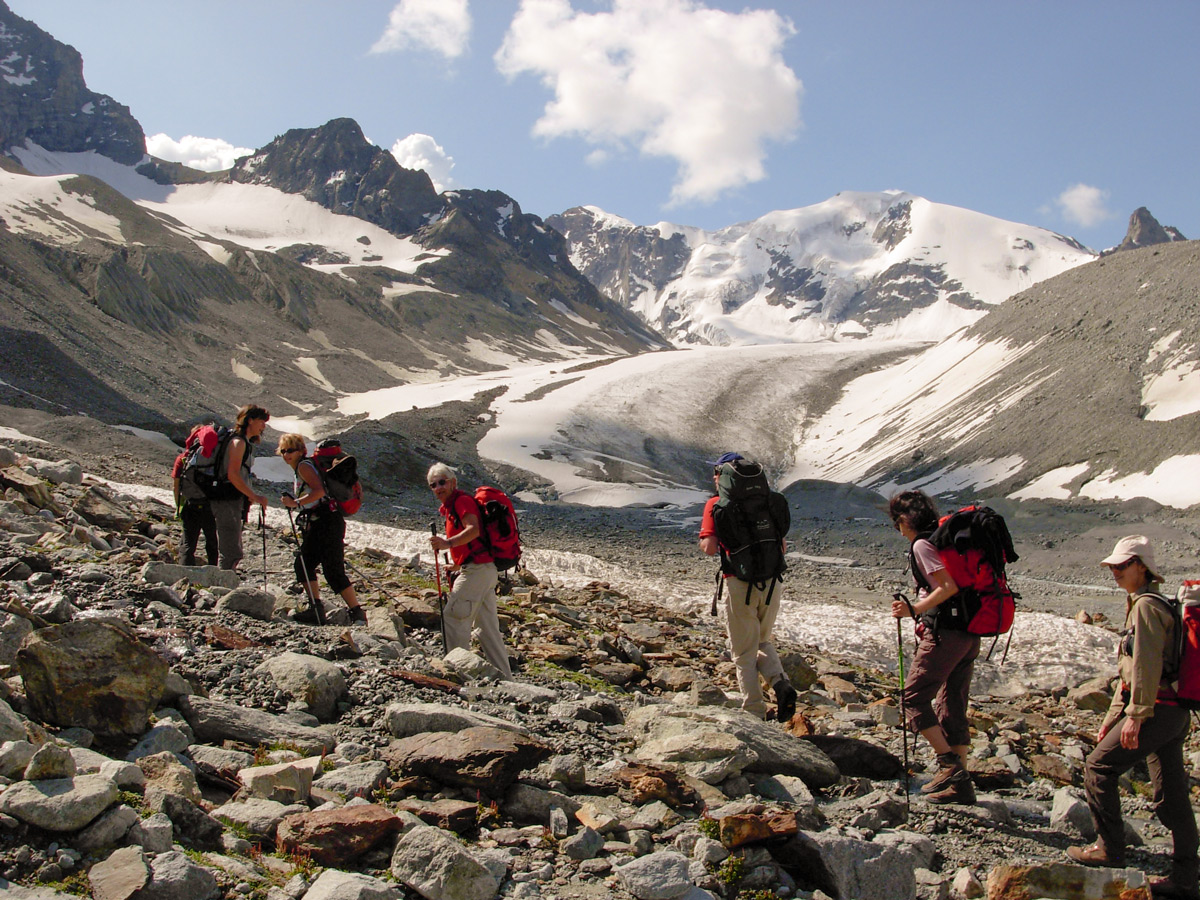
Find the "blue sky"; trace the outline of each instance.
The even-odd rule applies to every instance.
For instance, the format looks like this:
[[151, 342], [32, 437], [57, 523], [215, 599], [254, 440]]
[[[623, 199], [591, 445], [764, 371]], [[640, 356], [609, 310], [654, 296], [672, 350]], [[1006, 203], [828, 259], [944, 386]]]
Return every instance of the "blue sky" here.
[[1119, 243], [1131, 212], [1140, 205], [1190, 238], [1200, 238], [1200, 80], [1194, 58], [1200, 30], [1200, 4], [1187, 0], [1040, 2], [781, 2], [670, 0], [212, 0], [200, 6], [137, 0], [8, 0], [11, 9], [82, 52], [88, 86], [130, 106], [160, 155], [220, 165], [233, 148], [258, 148], [291, 127], [312, 127], [341, 116], [357, 119], [367, 136], [409, 165], [423, 164], [440, 186], [502, 190], [541, 217], [589, 203], [643, 225], [666, 221], [712, 229], [821, 201], [842, 190], [902, 189], [941, 202], [1066, 233], [1097, 249]]

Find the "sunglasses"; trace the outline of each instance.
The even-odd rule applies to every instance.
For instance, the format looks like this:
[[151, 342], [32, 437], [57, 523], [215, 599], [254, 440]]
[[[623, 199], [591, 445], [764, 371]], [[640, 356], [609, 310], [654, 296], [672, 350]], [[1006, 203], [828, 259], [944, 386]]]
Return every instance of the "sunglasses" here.
[[448, 479], [443, 478], [432, 482], [429, 485], [430, 489], [435, 489], [444, 486], [448, 483]]
[[303, 453], [304, 451], [298, 448], [288, 449], [279, 451], [280, 456], [286, 456], [293, 453]]
[[1137, 557], [1131, 557], [1131, 558], [1121, 563], [1115, 564], [1109, 564], [1109, 568], [1115, 573], [1123, 571], [1136, 561], [1137, 561]]

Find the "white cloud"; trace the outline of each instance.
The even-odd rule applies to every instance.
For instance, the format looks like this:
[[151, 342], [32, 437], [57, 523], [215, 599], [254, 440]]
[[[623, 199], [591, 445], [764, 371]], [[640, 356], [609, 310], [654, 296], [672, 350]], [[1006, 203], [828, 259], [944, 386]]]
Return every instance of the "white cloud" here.
[[611, 12], [576, 13], [567, 0], [523, 0], [495, 60], [500, 72], [511, 78], [526, 72], [537, 74], [554, 95], [534, 127], [534, 134], [549, 138], [577, 136], [592, 144], [622, 149], [633, 146], [646, 155], [673, 158], [679, 166], [670, 201], [711, 201], [727, 190], [764, 179], [765, 141], [791, 139], [800, 122], [801, 83], [780, 55], [783, 43], [795, 31], [790, 21], [771, 10], [747, 10], [737, 14], [707, 8], [695, 0], [613, 0]]
[[390, 151], [400, 165], [406, 168], [424, 170], [430, 177], [439, 193], [455, 186], [451, 173], [455, 163], [452, 157], [448, 156], [443, 148], [429, 135], [415, 133], [396, 141]]
[[1114, 217], [1115, 213], [1105, 207], [1110, 191], [1079, 183], [1068, 188], [1059, 195], [1055, 201], [1062, 216], [1069, 222], [1085, 227], [1091, 227]]
[[254, 152], [253, 148], [236, 147], [225, 140], [187, 135], [177, 141], [165, 134], [160, 133], [146, 138], [147, 151], [150, 155], [166, 160], [182, 163], [192, 168], [210, 172], [230, 169], [238, 157], [250, 155]]
[[452, 60], [466, 52], [471, 23], [467, 0], [401, 0], [390, 12], [387, 29], [371, 48], [371, 53], [385, 53], [413, 47], [430, 49]]

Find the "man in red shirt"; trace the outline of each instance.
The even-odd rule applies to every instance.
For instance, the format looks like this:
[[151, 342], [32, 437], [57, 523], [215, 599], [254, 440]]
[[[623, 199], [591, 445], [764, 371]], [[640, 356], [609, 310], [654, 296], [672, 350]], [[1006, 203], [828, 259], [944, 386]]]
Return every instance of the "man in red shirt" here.
[[[767, 709], [760, 682], [760, 675], [772, 684], [777, 704], [776, 718], [782, 722], [788, 722], [795, 712], [797, 694], [786, 675], [771, 638], [774, 624], [782, 597], [778, 583], [772, 592], [733, 576], [725, 555], [726, 549], [719, 543], [713, 511], [720, 496], [713, 496], [705, 505], [699, 536], [700, 549], [707, 555], [721, 555], [725, 582], [727, 633], [740, 689], [743, 695], [742, 708], [760, 718], [766, 718]], [[739, 453], [726, 453], [712, 462], [714, 486], [718, 483], [722, 466], [743, 459]]]
[[456, 473], [443, 463], [436, 463], [428, 470], [427, 483], [441, 504], [439, 511], [445, 521], [446, 538], [434, 534], [430, 539], [434, 554], [448, 550], [457, 574], [443, 612], [447, 648], [469, 648], [473, 628], [478, 629], [483, 653], [506, 681], [512, 678], [507, 649], [500, 632], [495, 591], [498, 575], [490, 550], [481, 531], [480, 510], [473, 496], [458, 489]]

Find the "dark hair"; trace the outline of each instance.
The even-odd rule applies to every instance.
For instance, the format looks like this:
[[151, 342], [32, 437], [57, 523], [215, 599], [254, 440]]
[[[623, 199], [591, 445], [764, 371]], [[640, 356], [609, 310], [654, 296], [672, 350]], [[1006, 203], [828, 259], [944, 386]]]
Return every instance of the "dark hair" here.
[[893, 524], [898, 524], [902, 518], [908, 527], [920, 534], [930, 533], [937, 528], [939, 517], [938, 512], [933, 500], [924, 491], [902, 491], [890, 498], [888, 511]]
[[260, 406], [249, 404], [239, 408], [236, 419], [236, 427], [240, 430], [244, 430], [247, 426], [250, 420], [255, 419], [261, 420], [265, 422], [270, 420], [270, 415], [268, 411]]

